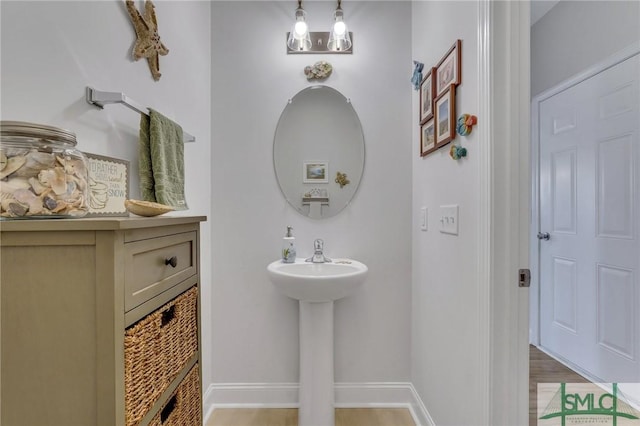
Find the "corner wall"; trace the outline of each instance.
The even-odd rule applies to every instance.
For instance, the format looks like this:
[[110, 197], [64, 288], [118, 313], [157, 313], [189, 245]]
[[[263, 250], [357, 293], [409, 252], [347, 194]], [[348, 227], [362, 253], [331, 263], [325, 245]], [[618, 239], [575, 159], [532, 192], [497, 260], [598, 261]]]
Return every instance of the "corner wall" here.
[[[420, 134], [418, 122], [419, 92], [413, 92], [413, 109], [411, 126], [413, 138], [411, 157], [413, 166], [412, 223], [413, 273], [412, 298], [412, 383], [436, 425], [476, 425], [483, 409], [481, 397], [478, 393], [481, 351], [478, 339], [479, 324], [478, 251], [479, 164], [477, 130], [465, 137], [457, 136], [452, 143], [459, 144], [468, 149], [468, 156], [458, 161], [450, 159], [448, 145], [424, 157], [420, 157]], [[462, 39], [462, 82], [456, 90], [456, 118], [463, 113], [476, 114], [479, 106], [477, 76], [478, 68], [477, 47], [478, 13], [476, 2], [429, 1], [412, 3], [412, 58], [425, 64], [425, 69], [435, 66], [457, 39]], [[459, 205], [459, 234], [455, 236], [439, 232], [440, 205]], [[422, 206], [428, 207], [428, 232], [421, 231], [419, 213]], [[484, 117], [478, 116], [478, 128], [485, 124]]]
[[[252, 2], [218, 1], [212, 3], [212, 102], [213, 162], [212, 166], [213, 214], [213, 300], [213, 381], [217, 390], [237, 383], [241, 389], [298, 384], [298, 303], [279, 294], [267, 279], [266, 265], [279, 257], [286, 225], [293, 225], [299, 257], [311, 256], [313, 238], [324, 238], [326, 256], [353, 257], [370, 266], [368, 280], [353, 296], [335, 302], [335, 382], [359, 383], [408, 382], [410, 378], [411, 236], [411, 132], [412, 126], [411, 97], [410, 2], [344, 2], [345, 19], [354, 33], [354, 55], [286, 55], [285, 40], [294, 18], [295, 2], [259, 1]], [[364, 130], [366, 158], [362, 183], [350, 205], [334, 218], [318, 221], [303, 217], [287, 204], [276, 182], [272, 159], [275, 126], [288, 100], [303, 88], [318, 84], [330, 85], [350, 99]], [[304, 2], [311, 31], [328, 31], [335, 2]], [[302, 68], [324, 59], [334, 66], [333, 74], [324, 82], [307, 82]], [[385, 34], [380, 29], [394, 28]]]
[[[131, 198], [139, 198], [137, 156], [139, 115], [123, 106], [113, 105], [101, 110], [85, 102], [85, 87], [89, 85], [101, 90], [123, 92], [141, 104], [156, 109], [175, 120], [187, 131], [197, 137], [196, 143], [185, 143], [185, 187], [189, 210], [171, 214], [182, 215], [207, 215], [208, 221], [201, 224], [201, 253], [202, 301], [210, 300], [211, 267], [210, 208], [210, 145], [211, 87], [210, 6], [209, 1], [163, 1], [155, 3], [160, 37], [171, 53], [160, 58], [161, 80], [154, 82], [145, 60], [134, 62], [131, 56], [135, 33], [123, 1], [4, 1], [0, 2], [1, 20], [0, 119], [36, 122], [69, 129], [77, 134], [78, 150], [129, 160], [131, 173], [130, 190]], [[210, 336], [210, 307], [206, 303], [202, 312], [203, 359], [210, 358], [212, 344]], [[211, 381], [210, 362], [203, 365], [203, 379], [205, 388]], [[140, 9], [143, 2], [135, 2]]]

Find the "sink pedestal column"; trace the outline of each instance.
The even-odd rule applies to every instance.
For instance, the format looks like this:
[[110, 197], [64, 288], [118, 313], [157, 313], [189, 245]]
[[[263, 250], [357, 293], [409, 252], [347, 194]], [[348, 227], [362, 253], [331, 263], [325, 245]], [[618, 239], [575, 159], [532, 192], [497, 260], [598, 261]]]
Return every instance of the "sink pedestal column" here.
[[325, 302], [311, 302], [299, 301], [300, 313], [299, 337], [300, 345], [300, 364], [299, 413], [298, 426], [334, 426], [335, 422], [334, 413], [334, 364], [333, 341], [333, 301]]

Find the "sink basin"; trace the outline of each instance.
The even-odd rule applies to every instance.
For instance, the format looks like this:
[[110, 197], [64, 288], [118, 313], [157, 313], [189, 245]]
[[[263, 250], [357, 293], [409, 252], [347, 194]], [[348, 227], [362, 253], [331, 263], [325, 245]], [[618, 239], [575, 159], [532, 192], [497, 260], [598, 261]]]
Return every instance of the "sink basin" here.
[[308, 302], [322, 302], [333, 301], [348, 296], [364, 282], [368, 272], [367, 265], [351, 259], [335, 259], [331, 262], [325, 263], [314, 263], [306, 262], [302, 259], [296, 259], [295, 263], [284, 263], [280, 260], [272, 262], [267, 268], [270, 279], [277, 289], [290, 298]]

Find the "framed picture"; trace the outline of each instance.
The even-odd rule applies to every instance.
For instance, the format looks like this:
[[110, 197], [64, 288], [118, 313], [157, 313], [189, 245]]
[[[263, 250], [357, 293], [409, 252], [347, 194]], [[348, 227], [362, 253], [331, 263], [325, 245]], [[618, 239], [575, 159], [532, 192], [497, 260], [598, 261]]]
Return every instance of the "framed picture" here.
[[94, 154], [88, 153], [84, 153], [88, 159], [89, 189], [89, 211], [87, 216], [128, 216], [129, 214], [124, 205], [124, 201], [129, 198], [129, 192], [130, 170], [128, 161]]
[[436, 147], [440, 147], [448, 143], [455, 138], [455, 85], [451, 84], [448, 88], [435, 99], [434, 104], [435, 137]]
[[421, 132], [420, 155], [425, 156], [431, 152], [435, 151], [437, 149], [435, 141], [435, 120], [431, 119], [421, 125]]
[[433, 102], [435, 91], [435, 80], [436, 68], [434, 67], [429, 71], [421, 83], [420, 88], [420, 114], [419, 123], [424, 124], [428, 120], [433, 117]]
[[436, 93], [438, 95], [445, 91], [452, 83], [456, 86], [461, 83], [461, 40], [457, 40], [454, 44], [440, 61], [436, 68], [436, 77], [435, 77], [437, 89]]
[[303, 183], [328, 183], [328, 162], [303, 162]]

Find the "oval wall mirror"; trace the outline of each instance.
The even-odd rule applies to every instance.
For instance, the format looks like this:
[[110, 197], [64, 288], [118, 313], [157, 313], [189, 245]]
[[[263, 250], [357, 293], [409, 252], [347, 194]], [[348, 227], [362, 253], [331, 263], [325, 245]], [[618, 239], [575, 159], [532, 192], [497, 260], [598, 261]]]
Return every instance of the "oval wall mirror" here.
[[274, 167], [278, 183], [285, 198], [292, 207], [305, 216], [315, 219], [329, 218], [339, 213], [349, 204], [357, 190], [363, 173], [365, 154], [364, 137], [360, 121], [349, 100], [338, 91], [328, 86], [314, 86], [303, 89], [293, 97], [282, 113], [276, 128], [274, 142]]

